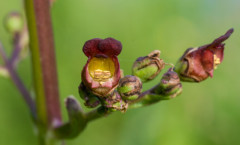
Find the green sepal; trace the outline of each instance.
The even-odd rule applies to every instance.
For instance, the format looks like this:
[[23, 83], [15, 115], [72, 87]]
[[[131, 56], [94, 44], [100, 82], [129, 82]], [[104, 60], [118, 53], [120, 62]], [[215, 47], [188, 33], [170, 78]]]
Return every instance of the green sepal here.
[[158, 71], [158, 67], [157, 67], [154, 65], [150, 65], [146, 67], [139, 70], [136, 69], [138, 68], [133, 69], [133, 75], [134, 75], [140, 78], [142, 82], [146, 82], [150, 80], [149, 79], [152, 75], [157, 73]]
[[185, 61], [178, 60], [178, 61], [175, 66], [174, 69], [175, 72], [178, 73], [180, 80], [186, 82], [195, 82], [197, 81], [192, 78], [184, 76], [185, 73], [188, 68], [188, 63], [189, 62]]

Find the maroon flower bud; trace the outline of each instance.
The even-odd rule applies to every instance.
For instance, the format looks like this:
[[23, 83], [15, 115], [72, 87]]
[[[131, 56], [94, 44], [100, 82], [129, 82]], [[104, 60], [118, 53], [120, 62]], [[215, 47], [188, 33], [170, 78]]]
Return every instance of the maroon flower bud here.
[[197, 82], [203, 81], [209, 77], [213, 77], [213, 72], [222, 61], [223, 59], [224, 53], [224, 45], [226, 44], [222, 43], [222, 42], [229, 38], [232, 33], [233, 33], [233, 29], [231, 29], [227, 31], [227, 33], [213, 41], [211, 44], [206, 45], [196, 48], [191, 48], [187, 49], [183, 55], [179, 60], [175, 67], [175, 71], [179, 74], [182, 81]]
[[103, 97], [109, 95], [117, 86], [121, 75], [119, 63], [117, 57], [120, 53], [122, 49], [122, 47], [121, 42], [118, 41], [112, 38], [102, 39], [96, 38], [86, 42], [83, 47], [83, 51], [88, 58], [88, 60], [82, 72], [82, 80], [86, 87], [90, 89], [95, 95]]

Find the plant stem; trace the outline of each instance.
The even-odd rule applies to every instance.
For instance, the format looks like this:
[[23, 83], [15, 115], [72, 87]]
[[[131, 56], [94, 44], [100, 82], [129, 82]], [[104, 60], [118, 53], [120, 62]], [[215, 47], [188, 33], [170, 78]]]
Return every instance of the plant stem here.
[[48, 119], [50, 125], [54, 125], [52, 124], [57, 121], [60, 123], [61, 121], [61, 114], [59, 96], [58, 86], [57, 73], [55, 56], [54, 43], [51, 20], [50, 11], [50, 5], [48, 0], [34, 0], [34, 3], [37, 26], [38, 33], [39, 47], [41, 63], [44, 86], [46, 100]]
[[102, 106], [100, 106], [100, 107], [93, 110], [89, 112], [88, 112], [85, 114], [87, 122], [89, 122], [102, 117], [105, 116], [106, 116], [111, 113], [113, 113], [106, 108]]
[[7, 63], [7, 57], [5, 52], [1, 43], [0, 44], [0, 55], [2, 58], [5, 64]]
[[34, 85], [36, 100], [37, 111], [38, 119], [38, 123], [42, 124], [42, 126], [46, 126], [47, 122], [47, 115], [45, 102], [44, 89], [43, 82], [42, 69], [40, 63], [40, 58], [38, 40], [36, 25], [34, 8], [33, 5], [33, 0], [25, 0], [25, 8], [27, 19], [28, 25], [28, 29], [30, 40], [30, 48], [32, 63], [32, 69]]
[[28, 91], [19, 77], [15, 71], [13, 67], [13, 64], [9, 61], [3, 48], [0, 42], [0, 55], [1, 55], [3, 59], [5, 64], [5, 68], [6, 68], [12, 80], [16, 86], [19, 90], [22, 95], [22, 96], [29, 108], [34, 119], [36, 119], [36, 107], [35, 103], [32, 98]]
[[55, 57], [54, 45], [52, 29], [51, 22], [49, 0], [26, 0], [25, 2], [26, 6], [26, 10], [30, 35], [30, 44], [32, 56], [34, 77], [36, 94], [38, 102], [38, 107], [42, 107], [38, 110], [44, 114], [45, 110], [42, 106], [46, 106], [47, 109], [45, 114], [47, 114], [48, 121], [48, 125], [51, 126], [56, 122], [61, 122], [61, 113], [60, 108], [58, 88], [57, 75]]
[[46, 132], [55, 125], [59, 125], [61, 122], [61, 114], [59, 97], [57, 75], [55, 57], [54, 44], [50, 12], [50, 7], [49, 0], [25, 0], [25, 7], [27, 18], [28, 26], [30, 37], [30, 47], [32, 59], [32, 64], [34, 83], [36, 98], [37, 110], [39, 122], [38, 124], [39, 132], [39, 142], [41, 142], [41, 145], [48, 144], [46, 137]]
[[14, 36], [13, 40], [14, 44], [14, 49], [12, 53], [12, 55], [9, 61], [13, 66], [15, 68], [19, 60], [20, 55], [19, 57], [22, 47], [21, 49], [20, 42], [20, 37], [21, 37], [20, 33], [16, 33]]

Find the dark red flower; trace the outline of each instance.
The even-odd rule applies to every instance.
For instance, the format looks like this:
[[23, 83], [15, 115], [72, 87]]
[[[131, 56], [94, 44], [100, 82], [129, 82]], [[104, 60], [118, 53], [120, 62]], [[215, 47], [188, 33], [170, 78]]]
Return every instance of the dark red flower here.
[[213, 73], [215, 68], [223, 61], [224, 53], [224, 45], [226, 44], [222, 43], [222, 42], [229, 38], [232, 33], [233, 33], [233, 29], [230, 29], [222, 36], [216, 39], [210, 44], [206, 45], [196, 48], [190, 48], [185, 51], [183, 55], [179, 60], [175, 67], [175, 71], [179, 74], [182, 81], [199, 82], [204, 80], [209, 77], [213, 77]]
[[88, 41], [84, 44], [83, 49], [84, 54], [88, 57], [88, 60], [82, 72], [82, 80], [86, 87], [88, 87], [95, 95], [100, 96], [106, 96], [112, 92], [117, 87], [120, 77], [120, 68], [119, 63], [117, 57], [120, 53], [122, 49], [122, 47], [121, 42], [118, 41], [112, 38], [108, 38], [104, 39], [95, 38]]

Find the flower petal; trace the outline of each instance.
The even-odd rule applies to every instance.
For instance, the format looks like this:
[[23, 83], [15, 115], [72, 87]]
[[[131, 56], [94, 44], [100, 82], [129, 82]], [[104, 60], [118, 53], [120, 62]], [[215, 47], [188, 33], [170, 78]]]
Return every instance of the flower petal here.
[[105, 54], [109, 55], [110, 56], [114, 55], [117, 56], [119, 55], [122, 49], [122, 45], [121, 42], [116, 40], [112, 38], [107, 38], [103, 40], [99, 43], [99, 50]]
[[94, 56], [94, 55], [99, 53], [98, 46], [100, 42], [102, 39], [98, 38], [94, 38], [94, 39], [89, 40], [84, 44], [83, 49], [84, 54], [88, 57], [90, 56]]

